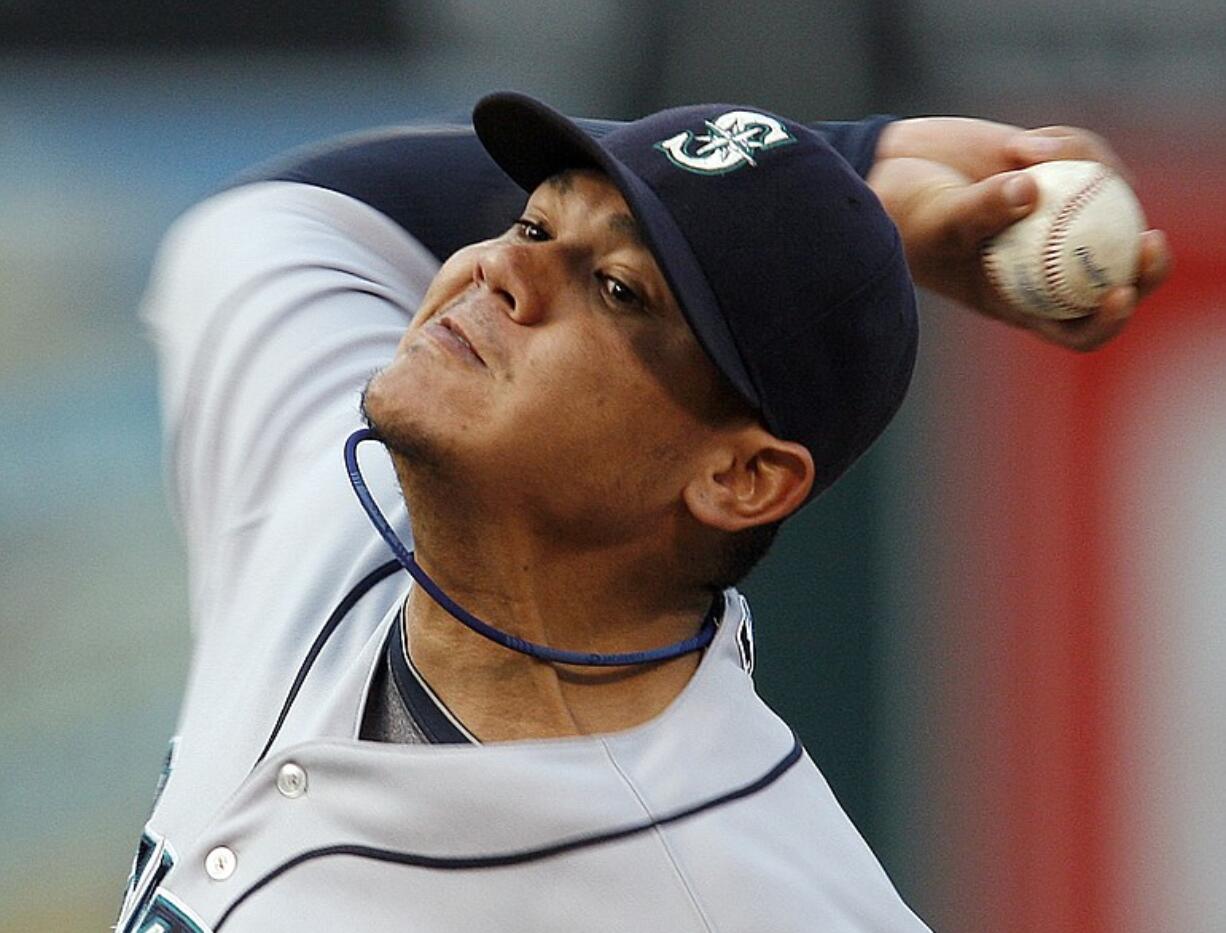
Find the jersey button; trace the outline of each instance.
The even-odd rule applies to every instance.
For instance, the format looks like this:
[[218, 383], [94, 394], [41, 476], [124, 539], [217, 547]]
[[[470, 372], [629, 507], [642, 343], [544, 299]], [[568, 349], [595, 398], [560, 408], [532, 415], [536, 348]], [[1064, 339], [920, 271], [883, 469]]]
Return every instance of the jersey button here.
[[211, 879], [218, 881], [227, 880], [235, 871], [237, 863], [236, 855], [231, 849], [225, 846], [217, 846], [206, 855], [204, 864], [206, 872]]
[[307, 773], [301, 766], [293, 762], [287, 762], [279, 769], [276, 780], [276, 785], [279, 792], [284, 796], [291, 799], [301, 797], [307, 790]]

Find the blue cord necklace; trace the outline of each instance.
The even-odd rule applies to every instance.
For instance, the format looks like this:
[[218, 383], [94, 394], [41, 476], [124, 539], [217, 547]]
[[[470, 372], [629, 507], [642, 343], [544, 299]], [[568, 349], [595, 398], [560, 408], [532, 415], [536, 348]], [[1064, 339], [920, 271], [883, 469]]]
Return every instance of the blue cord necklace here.
[[717, 598], [697, 634], [687, 639], [664, 647], [634, 652], [607, 654], [563, 650], [525, 640], [502, 631], [476, 617], [450, 598], [421, 567], [393, 530], [375, 501], [360, 472], [356, 453], [358, 445], [365, 441], [379, 441], [374, 432], [367, 427], [350, 434], [344, 446], [344, 458], [350, 481], [359, 501], [375, 528], [399, 562], [436, 603], [456, 619], [477, 633], [507, 648], [545, 661], [588, 666], [619, 666], [659, 662], [704, 649], [709, 645], [715, 635], [717, 611], [723, 601]]

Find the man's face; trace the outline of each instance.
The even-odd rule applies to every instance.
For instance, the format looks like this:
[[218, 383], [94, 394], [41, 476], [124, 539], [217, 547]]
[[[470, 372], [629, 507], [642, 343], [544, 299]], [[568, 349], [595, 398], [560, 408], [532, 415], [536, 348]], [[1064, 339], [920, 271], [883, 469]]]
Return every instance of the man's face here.
[[649, 513], [673, 509], [726, 398], [715, 368], [697, 344], [619, 192], [601, 173], [576, 170], [543, 183], [534, 191], [520, 219], [502, 236], [460, 250], [446, 262], [434, 280], [392, 363], [372, 380], [365, 399], [367, 415], [407, 470], [430, 469], [480, 502], [525, 510], [524, 515], [583, 534], [631, 529]]

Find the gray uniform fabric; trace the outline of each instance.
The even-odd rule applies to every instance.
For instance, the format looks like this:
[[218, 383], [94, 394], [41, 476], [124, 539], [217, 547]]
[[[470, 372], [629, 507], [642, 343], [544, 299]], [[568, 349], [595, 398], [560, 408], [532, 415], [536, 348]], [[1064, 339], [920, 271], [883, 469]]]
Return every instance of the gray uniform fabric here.
[[[626, 732], [554, 740], [452, 745], [392, 744], [357, 740], [373, 679], [409, 585], [404, 573], [372, 574], [389, 556], [350, 491], [341, 456], [343, 440], [358, 425], [357, 396], [368, 375], [388, 361], [437, 264], [400, 226], [346, 195], [295, 183], [266, 181], [230, 191], [199, 205], [174, 226], [161, 251], [145, 307], [159, 351], [172, 496], [189, 555], [194, 659], [178, 726], [176, 759], [145, 829], [118, 928], [123, 931], [523, 931], [915, 932], [926, 929], [902, 901], [793, 734], [755, 695], [751, 676], [749, 608], [735, 590], [726, 591], [720, 629], [687, 688], [659, 717]], [[368, 484], [404, 541], [412, 539], [395, 478], [385, 455], [367, 453], [363, 461]], [[313, 643], [318, 654], [295, 688]]]

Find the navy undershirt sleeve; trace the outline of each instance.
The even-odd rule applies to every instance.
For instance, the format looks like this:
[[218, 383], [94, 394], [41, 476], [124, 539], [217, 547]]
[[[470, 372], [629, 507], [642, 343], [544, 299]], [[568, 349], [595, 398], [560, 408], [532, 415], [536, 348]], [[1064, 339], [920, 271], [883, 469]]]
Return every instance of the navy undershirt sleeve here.
[[[401, 225], [440, 260], [465, 245], [501, 234], [519, 214], [528, 197], [487, 156], [469, 122], [459, 122], [389, 128], [329, 140], [291, 153], [242, 174], [232, 185], [263, 181], [294, 181], [337, 191], [368, 204]], [[871, 169], [878, 136], [891, 117], [878, 116], [855, 122], [818, 123], [813, 125], [862, 177]], [[587, 131], [598, 137], [621, 125], [612, 121], [578, 120]]]

